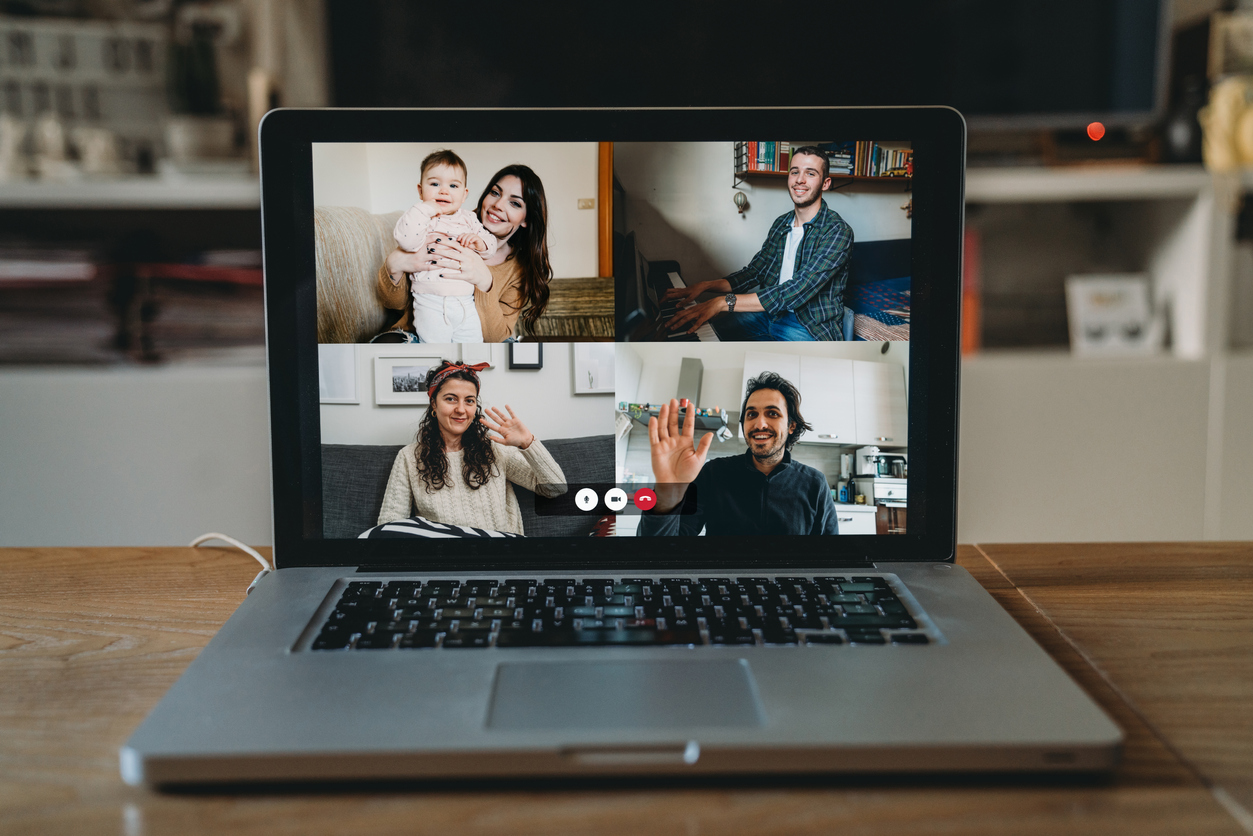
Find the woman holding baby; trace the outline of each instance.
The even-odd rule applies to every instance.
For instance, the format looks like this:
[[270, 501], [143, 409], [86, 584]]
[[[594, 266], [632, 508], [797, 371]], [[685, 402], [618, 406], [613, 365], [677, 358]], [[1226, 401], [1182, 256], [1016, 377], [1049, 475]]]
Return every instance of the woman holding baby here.
[[[450, 152], [436, 152], [451, 155], [454, 162], [445, 161], [435, 166], [424, 165], [419, 192], [429, 209], [416, 204], [397, 224], [398, 247], [388, 255], [377, 276], [378, 291], [385, 307], [404, 312], [381, 341], [405, 341], [414, 331], [427, 342], [478, 342], [474, 339], [428, 339], [415, 325], [414, 316], [430, 316], [436, 332], [441, 333], [439, 318], [456, 322], [477, 320], [482, 342], [501, 342], [511, 337], [520, 315], [524, 329], [530, 329], [546, 309], [552, 275], [546, 240], [547, 206], [542, 182], [528, 166], [515, 164], [504, 167], [491, 178], [473, 213], [461, 226], [426, 226], [427, 219], [442, 213], [455, 221], [454, 214], [439, 208], [441, 199], [456, 200], [457, 174], [463, 190], [466, 177], [464, 164]], [[456, 287], [472, 287], [473, 313], [461, 302], [427, 299], [424, 291], [468, 302], [470, 295]], [[402, 229], [407, 217], [416, 224]]]

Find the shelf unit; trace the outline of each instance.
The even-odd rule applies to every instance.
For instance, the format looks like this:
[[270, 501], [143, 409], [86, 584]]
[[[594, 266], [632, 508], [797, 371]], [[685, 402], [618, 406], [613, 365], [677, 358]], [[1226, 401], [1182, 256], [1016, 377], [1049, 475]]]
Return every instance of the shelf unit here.
[[[732, 146], [733, 156], [733, 187], [737, 187], [748, 180], [786, 180], [788, 171], [748, 169], [748, 143], [743, 141], [735, 141]], [[893, 175], [871, 176], [855, 175], [832, 172], [830, 176], [833, 182], [840, 185], [833, 185], [830, 190], [835, 191], [854, 184], [902, 184], [907, 192], [912, 188], [912, 177]]]
[[13, 180], [0, 182], [0, 209], [190, 209], [211, 209], [260, 210], [260, 184], [256, 176], [190, 176], [166, 177], [153, 175], [110, 178], [87, 178], [57, 181], [41, 180]]
[[[1128, 264], [1129, 271], [1147, 273], [1169, 306], [1170, 352], [1139, 358], [1084, 358], [1071, 355], [1065, 345], [984, 351], [963, 360], [959, 537], [963, 541], [1210, 539], [1252, 536], [1247, 514], [1233, 509], [1247, 507], [1253, 460], [1246, 441], [1253, 436], [1253, 414], [1245, 407], [1253, 396], [1253, 355], [1230, 350], [1228, 311], [1231, 299], [1236, 220], [1245, 192], [1253, 190], [1253, 175], [1214, 175], [1197, 165], [969, 169], [966, 179], [967, 224], [984, 223], [984, 266], [988, 274], [988, 238], [998, 236], [1004, 286], [1051, 269], [1059, 272], [1091, 255]], [[1078, 229], [1087, 236], [1082, 242], [1069, 235]], [[1056, 228], [1041, 230], [1042, 222], [1056, 222]]]
[[[1245, 182], [1238, 176], [1213, 176], [1199, 166], [1138, 166], [1096, 167], [1079, 166], [1063, 168], [969, 169], [966, 180], [967, 223], [977, 222], [974, 206], [1019, 207], [1007, 211], [1045, 216], [1045, 222], [1061, 217], [1062, 209], [1028, 209], [1053, 204], [1092, 205], [1107, 204], [1106, 217], [1127, 227], [1124, 231], [1135, 247], [1145, 248], [1140, 261], [1130, 270], [1106, 270], [1102, 272], [1145, 272], [1152, 278], [1156, 300], [1168, 303], [1173, 355], [1194, 360], [1226, 349], [1228, 328], [1226, 315], [1234, 241], [1235, 220]], [[1041, 221], [1024, 220], [1020, 229], [1002, 224], [997, 234], [1017, 240], [1040, 232]], [[1076, 244], [1063, 237], [1049, 254], [1059, 264]], [[1105, 255], [1123, 260], [1134, 258], [1121, 250]], [[1039, 266], [1037, 262], [1022, 264], [1024, 273]], [[1139, 225], [1124, 223], [1135, 212]], [[1056, 295], [1061, 298], [1060, 280]]]
[[[830, 176], [833, 184], [829, 191], [836, 191], [849, 185], [857, 183], [876, 184], [900, 184], [904, 186], [904, 192], [912, 189], [912, 177], [904, 176], [860, 176], [832, 173]], [[737, 185], [745, 181], [754, 179], [765, 180], [786, 180], [789, 172], [747, 170], [736, 172]]]

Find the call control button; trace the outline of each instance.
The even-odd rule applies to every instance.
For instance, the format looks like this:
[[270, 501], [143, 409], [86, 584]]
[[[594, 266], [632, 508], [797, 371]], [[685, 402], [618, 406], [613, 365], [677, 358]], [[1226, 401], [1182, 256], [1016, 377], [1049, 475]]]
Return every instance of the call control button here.
[[605, 504], [611, 511], [618, 512], [624, 509], [628, 501], [627, 494], [620, 488], [615, 487], [609, 490], [605, 495]]
[[583, 511], [591, 511], [596, 507], [599, 501], [599, 497], [595, 491], [589, 488], [583, 488], [576, 493], [575, 498], [575, 503], [578, 508]]
[[648, 488], [640, 488], [634, 494], [633, 499], [634, 503], [640, 510], [645, 511], [651, 510], [655, 507], [657, 500], [656, 492]]

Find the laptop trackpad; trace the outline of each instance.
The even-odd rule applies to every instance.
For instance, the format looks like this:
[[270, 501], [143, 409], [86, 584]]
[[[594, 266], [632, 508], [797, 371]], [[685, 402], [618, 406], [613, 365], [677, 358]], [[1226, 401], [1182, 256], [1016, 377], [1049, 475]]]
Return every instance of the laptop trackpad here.
[[634, 729], [696, 727], [761, 726], [765, 719], [746, 659], [702, 661], [637, 661], [541, 662], [500, 663], [497, 668], [487, 724], [490, 729], [513, 730], [568, 729]]

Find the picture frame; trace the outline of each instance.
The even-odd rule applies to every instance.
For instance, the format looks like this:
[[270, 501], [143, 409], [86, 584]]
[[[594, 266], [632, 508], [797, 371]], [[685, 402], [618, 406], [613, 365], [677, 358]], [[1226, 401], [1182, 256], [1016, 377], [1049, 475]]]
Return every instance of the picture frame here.
[[509, 352], [508, 369], [531, 369], [538, 370], [543, 368], [543, 343], [535, 342], [516, 342], [508, 344]]
[[573, 394], [578, 395], [601, 394], [614, 394], [616, 390], [615, 377], [616, 358], [613, 343], [576, 343], [572, 345], [573, 359], [572, 369], [573, 375]]
[[426, 390], [426, 378], [430, 371], [442, 361], [442, 352], [429, 350], [403, 354], [393, 353], [374, 357], [374, 399], [376, 405], [410, 405], [424, 406], [430, 402]]
[[1154, 311], [1151, 282], [1146, 274], [1097, 274], [1068, 276], [1065, 283], [1068, 320], [1072, 353], [1086, 356], [1143, 355], [1156, 353], [1162, 348], [1165, 324], [1159, 311]]
[[489, 343], [464, 343], [460, 345], [461, 351], [461, 362], [467, 364], [487, 363], [489, 369], [495, 367], [493, 345]]
[[357, 375], [357, 359], [356, 346], [351, 344], [319, 344], [318, 352], [319, 403], [324, 404], [360, 404]]

